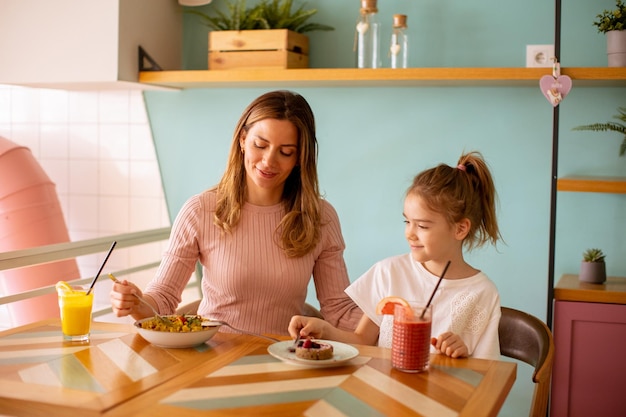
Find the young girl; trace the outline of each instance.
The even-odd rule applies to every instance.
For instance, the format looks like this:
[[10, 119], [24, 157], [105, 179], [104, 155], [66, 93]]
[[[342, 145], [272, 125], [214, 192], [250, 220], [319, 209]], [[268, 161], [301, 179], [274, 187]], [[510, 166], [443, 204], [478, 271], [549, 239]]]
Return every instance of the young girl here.
[[496, 244], [501, 238], [496, 219], [496, 193], [491, 174], [481, 154], [474, 152], [462, 155], [456, 167], [443, 164], [418, 174], [407, 191], [404, 204], [405, 236], [410, 246], [410, 254], [395, 256], [380, 261], [345, 290], [364, 313], [354, 333], [339, 330], [323, 320], [295, 315], [290, 322], [289, 331], [293, 338], [297, 335], [355, 343], [391, 347], [393, 315], [376, 315], [376, 306], [385, 296], [397, 296], [426, 305], [447, 262], [452, 261], [433, 299], [432, 340], [431, 351], [455, 358], [471, 356], [480, 358], [499, 359], [498, 327], [501, 314], [499, 296], [495, 286], [484, 273], [468, 264], [463, 258], [463, 248], [470, 250], [488, 243]]

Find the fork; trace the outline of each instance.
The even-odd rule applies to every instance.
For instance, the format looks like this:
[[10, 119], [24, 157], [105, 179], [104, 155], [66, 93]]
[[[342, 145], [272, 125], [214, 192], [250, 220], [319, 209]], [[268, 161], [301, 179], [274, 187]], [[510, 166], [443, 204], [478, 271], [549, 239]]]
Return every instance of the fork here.
[[[173, 324], [167, 319], [160, 315], [158, 311], [154, 308], [154, 306], [138, 295], [134, 293], [131, 295], [133, 295], [141, 302], [149, 307], [153, 312], [156, 318], [163, 324], [169, 327]], [[121, 284], [121, 283], [113, 274], [109, 273], [108, 275], [110, 279], [116, 283]]]
[[299, 331], [297, 335], [297, 336], [294, 341], [292, 346], [288, 348], [289, 352], [295, 352], [299, 342], [301, 338]]
[[207, 321], [203, 322], [203, 326], [210, 326], [213, 322], [228, 327], [237, 332], [254, 336], [262, 338], [269, 340], [273, 342], [280, 342], [280, 340], [272, 337], [261, 334], [240, 329], [237, 328], [224, 321], [213, 319], [207, 319]]

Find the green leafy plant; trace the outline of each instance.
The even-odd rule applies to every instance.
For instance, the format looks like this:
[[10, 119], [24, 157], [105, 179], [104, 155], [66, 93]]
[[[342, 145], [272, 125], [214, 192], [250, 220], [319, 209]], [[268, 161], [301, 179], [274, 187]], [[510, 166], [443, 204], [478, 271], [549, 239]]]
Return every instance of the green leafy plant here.
[[246, 0], [235, 0], [237, 1], [227, 3], [227, 13], [215, 8], [214, 14], [210, 15], [194, 10], [187, 11], [187, 13], [199, 16], [210, 29], [219, 31], [226, 30], [245, 30], [258, 29], [260, 16], [261, 12], [258, 5], [252, 8], [246, 8]]
[[586, 262], [604, 262], [605, 260], [605, 256], [602, 250], [597, 248], [591, 248], [586, 250], [583, 254], [583, 260]]
[[231, 30], [287, 29], [295, 32], [302, 33], [314, 31], [333, 31], [333, 27], [323, 24], [307, 22], [313, 15], [317, 13], [317, 9], [304, 9], [304, 4], [292, 11], [293, 5], [293, 0], [262, 0], [255, 6], [246, 8], [246, 0], [233, 0], [227, 2], [228, 12], [216, 10], [210, 15], [192, 9], [187, 12], [199, 16], [210, 29], [218, 31]]
[[[623, 134], [624, 136], [623, 140], [620, 146], [619, 156], [623, 156], [626, 152], [626, 125], [620, 123], [614, 122], [608, 122], [604, 123], [597, 123], [588, 125], [578, 126], [572, 129], [575, 130], [604, 131], [614, 131]], [[613, 117], [626, 123], [626, 107], [618, 107], [619, 115], [614, 115]]]
[[620, 31], [626, 29], [626, 4], [621, 0], [616, 0], [616, 10], [605, 10], [596, 16], [596, 20], [592, 24], [597, 27], [599, 33], [604, 33], [615, 30]]

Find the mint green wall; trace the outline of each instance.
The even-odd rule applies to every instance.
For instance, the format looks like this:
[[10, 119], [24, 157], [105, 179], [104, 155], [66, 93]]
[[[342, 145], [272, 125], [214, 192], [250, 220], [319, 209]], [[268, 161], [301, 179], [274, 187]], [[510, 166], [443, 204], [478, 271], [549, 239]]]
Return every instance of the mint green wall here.
[[[422, 169], [443, 162], [454, 165], [463, 150], [481, 150], [492, 166], [501, 203], [500, 220], [506, 243], [499, 247], [499, 253], [492, 248], [474, 252], [476, 264], [492, 276], [502, 291], [505, 302], [545, 317], [549, 202], [551, 107], [534, 88], [468, 88], [366, 88], [360, 89], [304, 88], [294, 89], [307, 97], [315, 112], [318, 129], [320, 181], [325, 195], [339, 212], [347, 245], [346, 257], [351, 277], [356, 278], [380, 258], [407, 251], [403, 233], [402, 201], [404, 192], [413, 176]], [[187, 197], [215, 183], [223, 171], [234, 125], [246, 104], [265, 90], [261, 89], [212, 89], [164, 93], [149, 93], [149, 108], [171, 214], [175, 214]], [[485, 115], [494, 115], [494, 120], [485, 120]]]
[[[480, 150], [492, 166], [500, 201], [499, 221], [506, 244], [470, 253], [469, 261], [486, 272], [498, 286], [503, 304], [520, 309], [545, 319], [547, 307], [549, 224], [553, 109], [537, 87], [399, 87], [291, 88], [307, 97], [316, 114], [320, 149], [319, 162], [321, 187], [339, 213], [347, 246], [345, 257], [353, 280], [379, 259], [407, 251], [403, 235], [402, 198], [413, 174], [441, 162], [455, 164], [462, 151]], [[385, 45], [393, 13], [407, 13], [411, 38], [411, 65], [418, 67], [525, 67], [525, 44], [554, 44], [554, 5], [549, 1], [456, 0], [378, 1]], [[222, 174], [235, 123], [246, 105], [257, 96], [282, 85], [266, 88], [219, 88], [166, 92], [145, 92], [171, 218], [188, 197], [214, 184]], [[626, 276], [624, 231], [626, 196], [589, 193], [558, 193], [555, 276], [577, 272], [582, 251], [593, 245], [606, 251], [608, 274]], [[575, 81], [573, 90], [560, 106], [560, 134], [559, 175], [626, 175], [626, 158], [617, 156], [622, 137], [614, 133], [571, 132], [573, 126], [610, 120], [618, 106], [626, 106], [626, 88], [580, 88]], [[319, 10], [312, 20], [335, 26], [336, 31], [311, 33], [310, 67], [352, 67], [353, 28], [360, 1], [310, 0], [306, 4]], [[597, 34], [591, 23], [602, 8], [612, 8], [614, 0], [563, 0], [562, 66], [606, 66], [604, 35]], [[185, 16], [185, 69], [206, 69], [207, 31], [194, 16]], [[527, 415], [530, 371], [521, 365], [516, 385], [500, 415]], [[223, 5], [223, 0], [215, 0], [202, 11]]]
[[[410, 40], [410, 66], [421, 67], [468, 67], [473, 66], [494, 67], [507, 66], [516, 67], [525, 65], [525, 44], [553, 44], [554, 24], [554, 5], [548, 0], [509, 1], [495, 0], [477, 0], [470, 2], [458, 0], [378, 0], [379, 20], [382, 25], [382, 56], [386, 57], [385, 49], [391, 33], [392, 14], [407, 14]], [[320, 68], [337, 67], [352, 67], [355, 61], [353, 51], [355, 23], [359, 14], [360, 0], [294, 0], [295, 5], [306, 5], [306, 9], [313, 8], [319, 10], [310, 20], [334, 26], [334, 32], [310, 32], [310, 67]], [[208, 29], [196, 15], [185, 15], [185, 57], [184, 67], [188, 69], [207, 69]], [[212, 4], [194, 9], [209, 14], [213, 8], [225, 10], [225, 0], [213, 0]], [[248, 6], [255, 4], [255, 0], [247, 0]]]

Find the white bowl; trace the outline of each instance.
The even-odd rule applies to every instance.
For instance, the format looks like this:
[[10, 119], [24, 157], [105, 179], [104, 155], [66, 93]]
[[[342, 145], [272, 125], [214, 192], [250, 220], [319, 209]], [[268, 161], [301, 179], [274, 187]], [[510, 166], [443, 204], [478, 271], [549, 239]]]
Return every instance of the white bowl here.
[[211, 339], [216, 334], [219, 329], [220, 325], [213, 322], [209, 325], [203, 326], [203, 330], [190, 332], [168, 332], [141, 328], [141, 323], [154, 319], [154, 317], [137, 320], [134, 324], [139, 334], [147, 341], [156, 346], [167, 348], [188, 348], [200, 345]]

